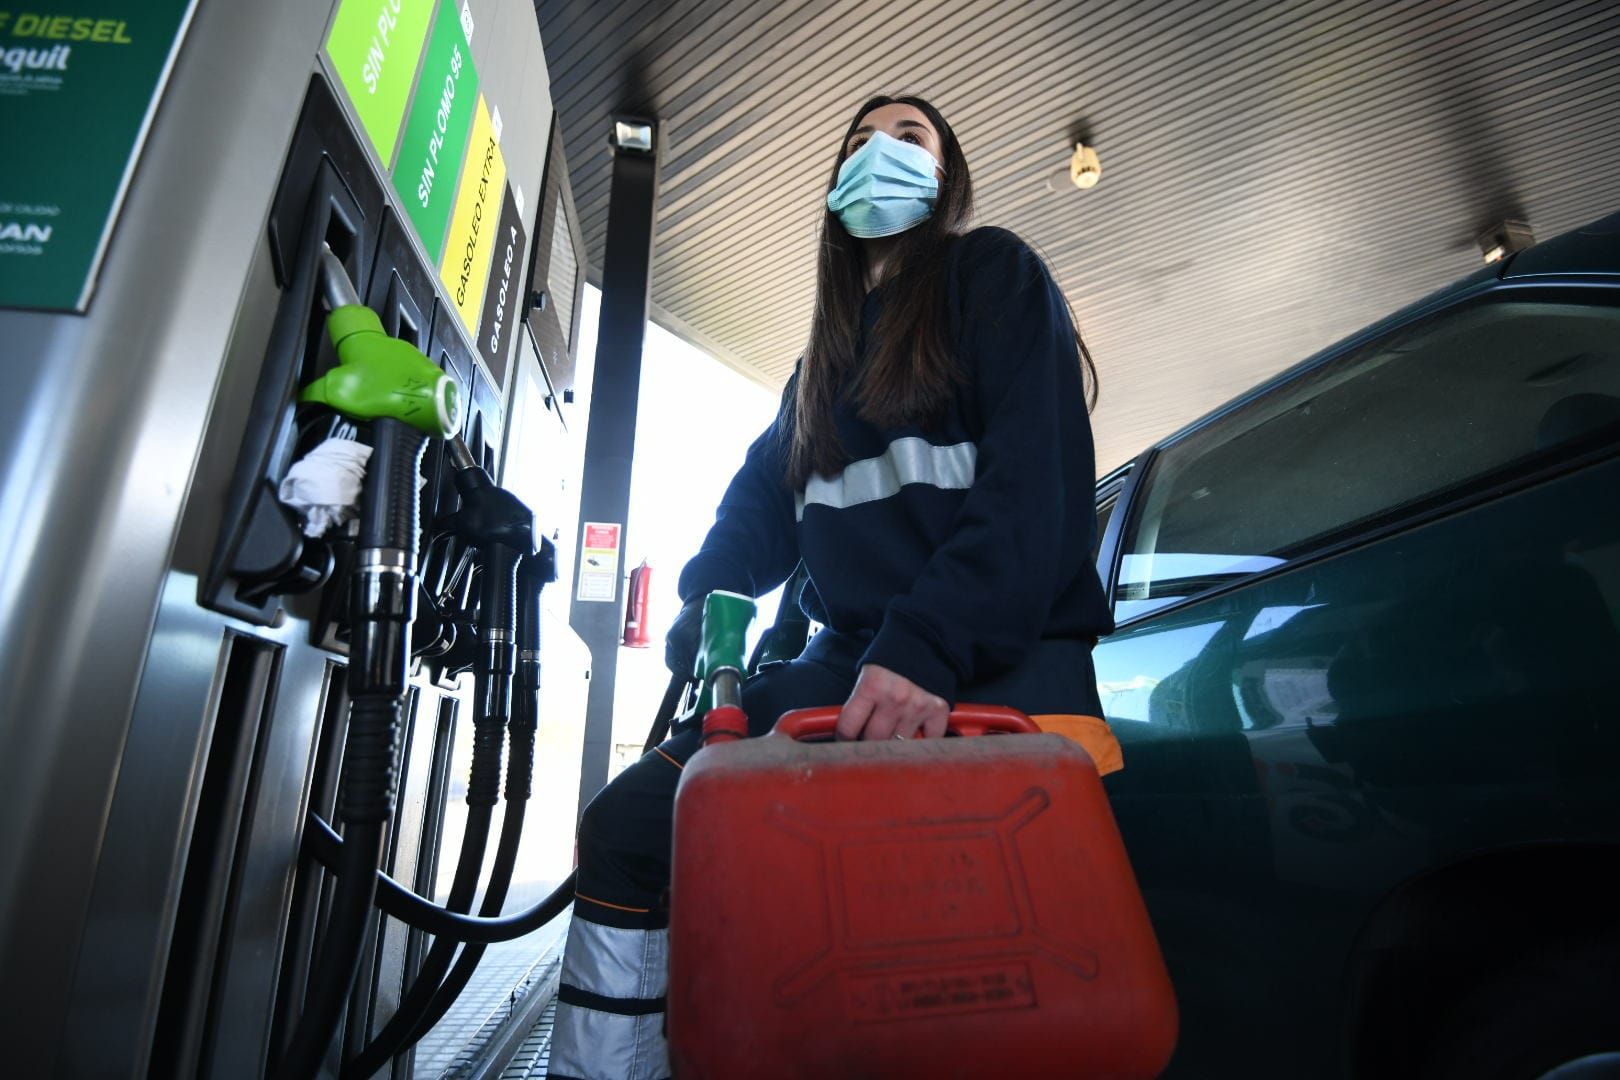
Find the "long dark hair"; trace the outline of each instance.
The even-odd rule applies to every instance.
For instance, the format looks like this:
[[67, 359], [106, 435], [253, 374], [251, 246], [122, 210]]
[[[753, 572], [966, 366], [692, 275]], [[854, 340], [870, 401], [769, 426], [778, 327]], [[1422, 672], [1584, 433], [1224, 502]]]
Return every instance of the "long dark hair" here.
[[[947, 247], [965, 229], [972, 216], [972, 184], [968, 164], [952, 127], [931, 103], [915, 96], [871, 97], [856, 111], [841, 142], [826, 190], [835, 188], [850, 140], [866, 115], [888, 104], [903, 104], [921, 111], [940, 137], [943, 176], [932, 215], [899, 236], [885, 266], [883, 307], [875, 328], [870, 359], [849, 387], [861, 418], [882, 428], [940, 420], [965, 376], [946, 331]], [[787, 455], [787, 480], [800, 490], [812, 474], [835, 475], [848, 462], [834, 424], [834, 408], [857, 358], [855, 350], [867, 287], [864, 250], [831, 210], [824, 212], [818, 258], [816, 299], [809, 341], [801, 361], [792, 409], [792, 436]], [[1095, 367], [1077, 332], [1076, 341], [1089, 386], [1089, 403], [1095, 404]]]

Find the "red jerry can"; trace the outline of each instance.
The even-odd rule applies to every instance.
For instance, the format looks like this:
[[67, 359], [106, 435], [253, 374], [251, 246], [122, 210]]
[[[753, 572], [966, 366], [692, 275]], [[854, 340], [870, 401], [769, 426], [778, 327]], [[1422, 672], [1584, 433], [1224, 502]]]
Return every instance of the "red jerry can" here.
[[650, 642], [647, 622], [651, 569], [643, 559], [639, 566], [631, 571], [626, 596], [626, 610], [622, 641], [624, 646], [634, 648], [647, 648]]
[[1174, 994], [1130, 865], [1093, 762], [1075, 742], [1039, 731], [1022, 713], [990, 706], [962, 706], [952, 713], [952, 732], [973, 737], [830, 743], [837, 708], [790, 712], [766, 737], [711, 746], [688, 761], [675, 802], [668, 1019], [672, 1065], [678, 1078], [1153, 1077], [1168, 1064], [1178, 1029]]

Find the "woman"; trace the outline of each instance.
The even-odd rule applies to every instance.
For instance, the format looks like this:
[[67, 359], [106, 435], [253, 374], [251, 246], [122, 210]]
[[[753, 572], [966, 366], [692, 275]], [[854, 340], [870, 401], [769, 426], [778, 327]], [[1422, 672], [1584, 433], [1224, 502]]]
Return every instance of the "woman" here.
[[[684, 606], [665, 655], [676, 673], [692, 671], [703, 597], [716, 588], [757, 596], [782, 584], [802, 558], [811, 576], [801, 604], [823, 627], [798, 660], [762, 671], [743, 686], [743, 707], [757, 736], [788, 709], [841, 704], [840, 739], [940, 737], [956, 700], [1011, 705], [1081, 739], [1104, 770], [1118, 767], [1118, 749], [1102, 722], [1090, 653], [1113, 623], [1093, 564], [1095, 468], [1084, 375], [1093, 371], [1062, 294], [1039, 257], [1012, 233], [988, 227], [965, 232], [973, 203], [968, 166], [953, 132], [938, 111], [921, 99], [876, 97], [861, 107], [840, 146], [827, 203], [811, 339], [771, 427], [754, 443], [719, 507], [716, 524], [678, 582]], [[578, 895], [565, 958], [549, 1075], [594, 1080], [665, 1077], [669, 1070], [663, 1032], [672, 800], [682, 766], [699, 745], [699, 732], [686, 729], [622, 773], [588, 806], [580, 825]]]

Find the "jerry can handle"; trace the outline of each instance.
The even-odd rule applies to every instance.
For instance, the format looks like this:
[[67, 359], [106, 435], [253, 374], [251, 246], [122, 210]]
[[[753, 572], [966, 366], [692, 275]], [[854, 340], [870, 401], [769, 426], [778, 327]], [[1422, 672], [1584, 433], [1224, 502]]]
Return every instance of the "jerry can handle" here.
[[[987, 734], [1038, 734], [1041, 730], [1028, 716], [1016, 710], [1002, 706], [960, 703], [950, 714], [949, 731], [962, 736], [977, 736]], [[773, 728], [772, 734], [798, 740], [810, 740], [833, 737], [841, 706], [830, 706], [790, 711], [781, 717]]]

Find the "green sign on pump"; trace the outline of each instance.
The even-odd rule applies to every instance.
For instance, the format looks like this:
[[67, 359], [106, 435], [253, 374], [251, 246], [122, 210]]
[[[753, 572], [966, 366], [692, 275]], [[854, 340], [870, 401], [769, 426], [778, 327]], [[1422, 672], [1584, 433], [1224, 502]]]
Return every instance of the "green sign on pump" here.
[[433, 0], [344, 0], [337, 12], [325, 47], [330, 64], [346, 89], [356, 113], [386, 169], [391, 161], [433, 8]]
[[434, 265], [440, 260], [478, 91], [478, 79], [457, 10], [446, 0], [441, 5], [429, 42], [392, 175], [394, 186]]
[[32, 0], [24, 10], [0, 10], [0, 193], [0, 306], [69, 311], [86, 310], [117, 215], [190, 13], [193, 0], [147, 0], [143, 3], [76, 6], [65, 0]]

